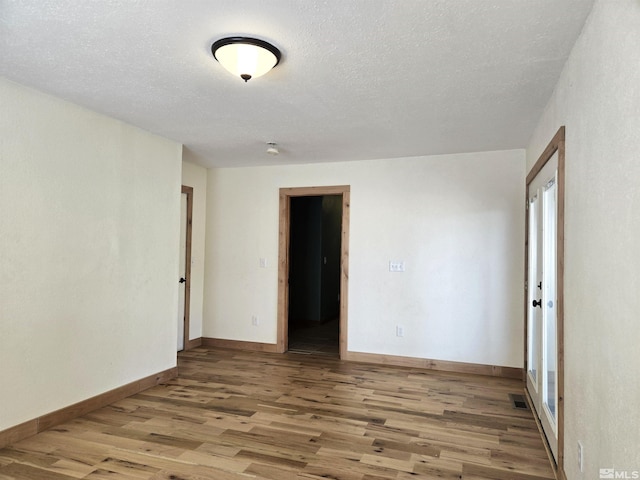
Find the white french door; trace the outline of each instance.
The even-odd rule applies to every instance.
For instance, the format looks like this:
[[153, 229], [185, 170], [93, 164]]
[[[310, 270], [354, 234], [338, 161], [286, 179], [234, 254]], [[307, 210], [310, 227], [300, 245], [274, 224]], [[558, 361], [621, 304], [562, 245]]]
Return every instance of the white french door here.
[[556, 151], [528, 186], [528, 258], [527, 289], [527, 386], [536, 414], [539, 418], [551, 450], [557, 462], [558, 456], [558, 397], [557, 284], [558, 194], [558, 154]]
[[187, 194], [182, 192], [181, 199], [180, 239], [179, 250], [179, 302], [177, 316], [177, 351], [183, 351], [185, 343], [184, 333], [185, 321], [186, 281], [186, 267], [187, 231]]

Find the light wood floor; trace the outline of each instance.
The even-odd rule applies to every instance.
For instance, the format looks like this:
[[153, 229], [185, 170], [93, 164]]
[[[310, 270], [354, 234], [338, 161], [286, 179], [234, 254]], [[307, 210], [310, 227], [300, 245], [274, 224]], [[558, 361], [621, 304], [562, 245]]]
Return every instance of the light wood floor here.
[[96, 479], [247, 480], [251, 479], [296, 480], [324, 479], [365, 480], [431, 478], [458, 479], [547, 479], [554, 478], [531, 412], [512, 409], [507, 394], [523, 392], [520, 381], [343, 362], [327, 356], [285, 355], [198, 348], [179, 355], [180, 377], [169, 384], [159, 386], [0, 450], [0, 478], [58, 480], [77, 478]]

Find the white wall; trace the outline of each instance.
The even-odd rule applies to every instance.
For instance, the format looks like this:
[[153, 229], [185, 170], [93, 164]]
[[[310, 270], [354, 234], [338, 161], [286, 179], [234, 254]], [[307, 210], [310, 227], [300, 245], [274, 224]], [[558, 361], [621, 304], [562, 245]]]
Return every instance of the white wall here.
[[[527, 164], [531, 167], [559, 126], [566, 125], [565, 392], [565, 436], [566, 472], [569, 479], [599, 479], [599, 468], [613, 467], [619, 470], [640, 471], [640, 258], [638, 242], [640, 235], [640, 116], [640, 2], [636, 0], [598, 0], [566, 65], [559, 82], [527, 150]], [[585, 463], [584, 474], [577, 469], [577, 441], [583, 442]]]
[[182, 185], [193, 187], [192, 237], [191, 266], [190, 322], [189, 339], [194, 339], [202, 337], [203, 300], [204, 290], [205, 231], [206, 213], [207, 172], [205, 168], [188, 161], [192, 159], [190, 152], [184, 148], [183, 152], [182, 175]]
[[[524, 150], [312, 165], [208, 170], [207, 237], [203, 336], [268, 343], [276, 343], [278, 225], [278, 188], [351, 184], [348, 350], [353, 351], [519, 367], [523, 364], [523, 345]], [[406, 273], [389, 273], [389, 260], [403, 260], [406, 265]], [[396, 324], [404, 326], [405, 337], [395, 337]], [[251, 326], [251, 315], [259, 315], [261, 325]], [[268, 268], [259, 268], [259, 257], [267, 258]]]
[[0, 79], [0, 332], [0, 431], [12, 426], [176, 365], [175, 316], [177, 309], [178, 236], [181, 146], [63, 101]]

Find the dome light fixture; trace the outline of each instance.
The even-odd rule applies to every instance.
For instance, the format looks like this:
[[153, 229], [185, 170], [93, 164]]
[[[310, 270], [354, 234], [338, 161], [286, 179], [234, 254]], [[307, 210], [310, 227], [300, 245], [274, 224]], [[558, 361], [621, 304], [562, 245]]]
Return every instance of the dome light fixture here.
[[237, 36], [239, 37], [229, 37], [218, 40], [212, 44], [211, 50], [214, 57], [224, 68], [233, 74], [240, 77], [246, 82], [250, 79], [259, 77], [267, 73], [279, 63], [281, 59], [281, 52], [276, 47], [265, 41], [254, 38]]
[[267, 154], [276, 156], [280, 153], [276, 142], [267, 142], [268, 147], [266, 151]]

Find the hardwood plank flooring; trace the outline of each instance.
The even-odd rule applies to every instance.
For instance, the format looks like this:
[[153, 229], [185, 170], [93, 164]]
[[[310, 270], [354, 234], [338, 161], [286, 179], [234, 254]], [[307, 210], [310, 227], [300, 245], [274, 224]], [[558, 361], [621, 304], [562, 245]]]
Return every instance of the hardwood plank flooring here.
[[508, 393], [522, 393], [523, 383], [517, 380], [344, 362], [325, 356], [262, 353], [202, 347], [179, 354], [179, 378], [90, 413], [0, 450], [0, 479], [34, 479], [59, 480], [82, 479], [192, 480], [203, 479], [230, 480], [270, 479], [275, 480], [366, 480], [431, 478], [450, 479], [510, 479], [535, 480], [555, 478], [531, 412], [512, 409]]

